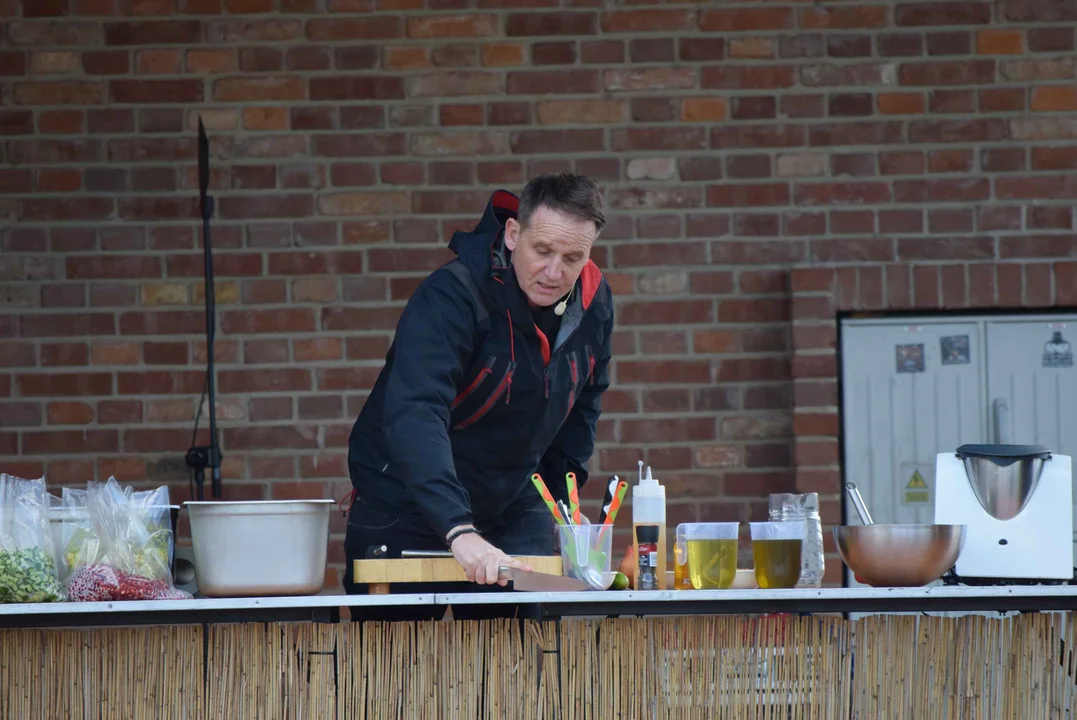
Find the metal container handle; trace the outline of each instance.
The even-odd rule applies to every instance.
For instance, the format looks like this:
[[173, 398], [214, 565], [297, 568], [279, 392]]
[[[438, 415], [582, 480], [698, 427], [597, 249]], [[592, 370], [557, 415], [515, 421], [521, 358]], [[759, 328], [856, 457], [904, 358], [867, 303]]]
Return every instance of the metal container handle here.
[[1009, 422], [1008, 405], [1005, 399], [1001, 398], [996, 398], [993, 403], [995, 439], [995, 443], [1002, 445], [1009, 444]]
[[449, 558], [454, 557], [452, 552], [447, 550], [443, 551], [439, 550], [402, 550], [400, 554], [400, 558]]
[[864, 525], [872, 525], [873, 521], [869, 512], [862, 498], [856, 485], [850, 482], [846, 484], [846, 488], [853, 502], [855, 508], [861, 520]]

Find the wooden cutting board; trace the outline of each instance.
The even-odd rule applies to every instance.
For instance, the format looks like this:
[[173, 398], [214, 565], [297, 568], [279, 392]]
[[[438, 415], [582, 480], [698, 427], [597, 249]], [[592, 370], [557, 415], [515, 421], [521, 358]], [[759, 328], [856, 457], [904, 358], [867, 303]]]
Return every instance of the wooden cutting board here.
[[[374, 594], [388, 594], [390, 583], [459, 582], [467, 582], [467, 578], [463, 570], [454, 558], [428, 558], [358, 559], [353, 561], [354, 582], [370, 584], [369, 593]], [[562, 560], [559, 556], [512, 556], [529, 566], [533, 571], [558, 575], [562, 575]]]

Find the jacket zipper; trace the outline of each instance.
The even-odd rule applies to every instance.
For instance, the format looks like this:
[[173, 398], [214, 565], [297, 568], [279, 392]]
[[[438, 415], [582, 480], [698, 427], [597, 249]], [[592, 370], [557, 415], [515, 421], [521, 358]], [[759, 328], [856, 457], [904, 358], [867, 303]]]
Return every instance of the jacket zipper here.
[[[572, 340], [579, 331], [583, 324], [584, 320], [592, 310], [589, 308], [584, 312], [576, 326], [568, 336], [564, 340], [558, 349], [554, 350], [551, 344], [551, 353], [550, 360], [546, 367], [553, 364], [556, 354], [562, 352], [564, 348], [568, 346]], [[547, 390], [547, 398], [548, 396], [548, 388]], [[593, 360], [591, 364], [593, 365]]]
[[478, 375], [467, 388], [458, 394], [451, 404], [450, 409], [453, 410], [473, 393], [492, 372], [492, 368], [497, 359], [496, 356], [491, 356], [485, 367], [481, 369]]
[[569, 361], [572, 385], [569, 396], [568, 408], [566, 412], [566, 419], [572, 411], [576, 397], [576, 390], [578, 383], [578, 372], [576, 359], [572, 356]]
[[[582, 326], [583, 320], [586, 316], [586, 310], [578, 324], [557, 350], [551, 350], [551, 355], [549, 361], [544, 369], [544, 398], [549, 399], [549, 367], [553, 364], [557, 354], [562, 352], [564, 348], [568, 346], [570, 342], [579, 331], [579, 328]], [[576, 361], [572, 361], [574, 367]], [[593, 367], [593, 360], [591, 364]]]
[[454, 429], [460, 429], [465, 428], [475, 423], [487, 414], [498, 400], [504, 395], [511, 381], [516, 364], [510, 361], [504, 375], [491, 395], [476, 412], [454, 426]]
[[[584, 321], [591, 309], [587, 308], [584, 312], [576, 326], [572, 331], [565, 339], [559, 349], [555, 350], [551, 347], [551, 355], [549, 361], [544, 369], [544, 398], [549, 399], [549, 366], [553, 364], [556, 354], [562, 351], [562, 349], [568, 345], [578, 332]], [[595, 363], [594, 357], [589, 354], [589, 368], [593, 371]], [[590, 382], [593, 384], [593, 378]]]
[[[582, 325], [586, 312], [580, 321], [569, 336], [567, 336], [559, 349], [551, 352], [550, 360], [544, 369], [544, 398], [549, 399], [549, 368], [553, 363], [557, 353], [563, 352], [563, 348], [567, 347], [579, 330]], [[595, 364], [596, 363], [588, 345], [587, 350], [589, 368], [592, 372]], [[575, 369], [575, 361], [571, 360], [573, 367]], [[589, 382], [593, 385], [593, 377]]]

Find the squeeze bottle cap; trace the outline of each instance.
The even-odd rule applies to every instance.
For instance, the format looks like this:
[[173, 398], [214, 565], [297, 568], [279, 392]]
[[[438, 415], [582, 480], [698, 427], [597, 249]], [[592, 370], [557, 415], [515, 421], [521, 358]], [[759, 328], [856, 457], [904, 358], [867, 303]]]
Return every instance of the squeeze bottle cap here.
[[639, 486], [642, 495], [665, 495], [665, 489], [652, 475], [651, 465], [646, 467], [646, 477], [640, 477]]

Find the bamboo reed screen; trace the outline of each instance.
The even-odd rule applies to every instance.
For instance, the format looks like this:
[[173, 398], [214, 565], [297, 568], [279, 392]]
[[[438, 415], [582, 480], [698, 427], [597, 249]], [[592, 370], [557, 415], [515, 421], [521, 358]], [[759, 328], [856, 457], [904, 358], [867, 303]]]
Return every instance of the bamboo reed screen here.
[[661, 718], [829, 719], [842, 718], [1021, 720], [1073, 717], [1077, 712], [1077, 614], [1046, 613], [1005, 617], [872, 616], [853, 621], [832, 617], [777, 617], [707, 616], [516, 623], [512, 621], [338, 624], [244, 624], [193, 626], [76, 630], [0, 630], [0, 718], [83, 720], [200, 719], [310, 720], [521, 718], [549, 720]]

